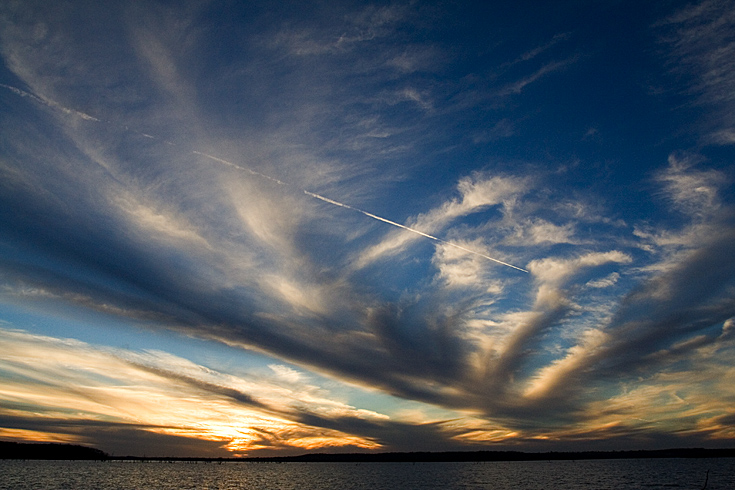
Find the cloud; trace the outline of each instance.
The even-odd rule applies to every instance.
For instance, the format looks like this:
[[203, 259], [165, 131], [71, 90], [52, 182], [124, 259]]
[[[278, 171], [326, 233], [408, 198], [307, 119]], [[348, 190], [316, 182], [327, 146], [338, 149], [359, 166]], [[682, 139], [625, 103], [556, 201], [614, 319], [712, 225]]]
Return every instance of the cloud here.
[[615, 284], [620, 278], [620, 273], [614, 272], [603, 278], [596, 280], [590, 281], [586, 284], [590, 287], [597, 288], [604, 288], [609, 287]]
[[517, 81], [507, 85], [496, 94], [499, 96], [506, 96], [519, 94], [529, 85], [535, 82], [549, 74], [564, 69], [577, 61], [577, 57], [572, 57], [564, 60], [551, 62], [546, 64], [530, 75]]
[[[600, 330], [584, 329], [578, 344], [540, 371], [532, 369], [548, 342], [548, 333], [554, 329], [564, 331], [577, 313], [575, 284], [594, 284], [583, 271], [611, 264], [628, 265], [633, 258], [620, 250], [587, 252], [574, 256], [551, 256], [531, 261], [528, 266], [534, 278], [533, 309], [499, 316], [488, 305], [508, 287], [488, 274], [487, 268], [450, 247], [438, 246], [433, 261], [437, 268], [436, 289], [392, 305], [360, 298], [352, 284], [305, 277], [312, 265], [299, 257], [298, 248], [279, 216], [297, 223], [298, 215], [289, 215], [280, 207], [252, 207], [237, 203], [241, 239], [287, 261], [288, 267], [268, 264], [263, 255], [257, 259], [244, 247], [220, 240], [217, 252], [199, 246], [188, 248], [189, 234], [176, 231], [187, 227], [159, 224], [167, 247], [199, 254], [218, 267], [180, 279], [162, 262], [150, 265], [156, 273], [137, 277], [118, 275], [117, 259], [138, 241], [132, 233], [125, 248], [96, 265], [98, 273], [113, 274], [137, 286], [145, 294], [123, 296], [117, 287], [92, 288], [81, 282], [61, 278], [55, 286], [43, 277], [26, 291], [43, 291], [38, 300], [49, 295], [115, 314], [152, 319], [193, 334], [249, 348], [253, 346], [358, 383], [369, 384], [405, 397], [455, 408], [482, 410], [489, 416], [507, 417], [515, 422], [545, 406], [550, 409], [549, 399], [564, 399], [567, 409], [576, 398], [561, 396], [594, 381], [578, 373], [593, 372], [612, 355], [609, 347], [591, 339], [604, 339], [611, 346], [620, 341], [605, 328], [598, 338], [592, 334]], [[541, 242], [559, 243], [569, 240], [539, 240], [531, 231], [539, 228], [573, 233], [571, 224], [549, 227], [543, 219], [525, 217], [528, 209], [519, 202], [530, 187], [526, 178], [472, 176], [459, 181], [459, 196], [414, 219], [432, 229], [440, 229], [459, 217], [495, 206], [501, 208], [499, 233], [513, 233], [520, 226], [530, 227], [514, 242], [520, 247]], [[147, 368], [149, 372], [191, 389], [201, 390], [259, 409], [264, 401], [251, 399], [250, 391], [183, 374], [187, 368], [179, 366], [168, 371]], [[676, 202], [687, 202], [680, 185], [695, 168], [675, 166], [660, 180]], [[150, 214], [130, 213], [123, 207], [127, 230], [140, 229], [143, 237], [158, 230], [140, 218]], [[239, 194], [258, 195], [259, 190], [234, 178], [228, 182], [232, 203]], [[475, 291], [460, 301], [448, 302], [452, 290]], [[310, 416], [342, 413], [326, 407], [316, 410], [311, 402]], [[106, 242], [104, 232], [88, 243], [91, 250]], [[254, 284], [259, 295], [239, 293], [246, 284]], [[229, 289], [212, 289], [210, 282], [234, 285]], [[482, 250], [482, 241], [465, 241], [466, 246]], [[216, 229], [199, 228], [198, 236], [206, 237]], [[247, 271], [254, 267], [262, 272], [256, 278], [248, 277]], [[161, 277], [174, 278], [162, 289], [158, 282]], [[350, 301], [340, 308], [335, 306], [343, 297]], [[148, 245], [135, 254], [151, 252]], [[270, 438], [271, 444], [287, 444]]]
[[543, 244], [576, 243], [574, 236], [574, 223], [567, 223], [563, 225], [558, 225], [540, 218], [526, 219], [514, 225], [514, 233], [505, 238], [504, 243], [519, 245], [536, 245]]
[[510, 64], [514, 64], [531, 60], [544, 53], [559, 43], [566, 40], [570, 37], [571, 33], [560, 33], [553, 36], [551, 40], [546, 43], [536, 47], [524, 53]]
[[[246, 377], [237, 377], [196, 364], [180, 357], [157, 351], [140, 352], [96, 347], [79, 341], [34, 335], [18, 330], [1, 329], [0, 334], [7, 349], [0, 356], [0, 369], [4, 374], [0, 387], [2, 434], [22, 439], [92, 444], [103, 449], [114, 448], [117, 454], [178, 456], [194, 454], [217, 456], [237, 454], [291, 454], [308, 449], [340, 448], [353, 451], [362, 449], [425, 450], [439, 447], [458, 449], [479, 441], [478, 420], [425, 422], [393, 421], [388, 416], [368, 410], [355, 408], [330, 398], [326, 390], [313, 385], [293, 368], [281, 365], [271, 365], [273, 377], [263, 372]], [[497, 441], [513, 435], [495, 427], [493, 432]], [[44, 417], [30, 418], [24, 415], [29, 409]]]
[[434, 47], [419, 45], [408, 45], [394, 57], [387, 60], [387, 65], [395, 68], [403, 73], [412, 73], [420, 71], [430, 71], [432, 67], [437, 66], [437, 61], [443, 57], [442, 53]]
[[608, 337], [602, 330], [586, 330], [582, 335], [578, 344], [568, 349], [565, 357], [556, 361], [540, 370], [530, 383], [524, 394], [525, 397], [531, 399], [548, 397], [554, 390], [558, 389], [559, 385], [565, 382], [565, 377], [572, 373], [577, 372], [589, 356], [595, 353], [609, 341]]
[[708, 143], [719, 145], [726, 145], [735, 144], [735, 129], [724, 129], [717, 131], [710, 135]]
[[[524, 192], [528, 185], [527, 180], [520, 178], [500, 176], [494, 176], [486, 177], [479, 174], [459, 180], [457, 187], [460, 197], [449, 200], [438, 207], [426, 213], [421, 214], [407, 221], [407, 226], [429, 234], [439, 232], [450, 223], [457, 218], [481, 211], [494, 206], [508, 207], [518, 195]], [[393, 232], [378, 244], [372, 246], [363, 252], [357, 262], [355, 267], [362, 268], [382, 257], [397, 255], [418, 238], [414, 235], [406, 232]]]
[[657, 174], [657, 180], [664, 185], [664, 191], [678, 209], [692, 216], [710, 216], [717, 213], [720, 203], [719, 191], [727, 182], [727, 178], [723, 173], [716, 170], [701, 170], [696, 168], [696, 157], [671, 155], [669, 159], [669, 166]]
[[496, 355], [487, 363], [485, 383], [490, 385], [484, 397], [492, 394], [493, 400], [488, 400], [490, 413], [497, 409], [504, 410], [503, 405], [525, 404], [518, 397], [532, 398], [537, 387], [523, 395], [513, 392], [519, 389], [518, 384], [522, 384], [519, 378], [529, 360], [537, 355], [537, 349], [543, 338], [550, 329], [557, 327], [573, 312], [574, 306], [569, 297], [570, 293], [563, 288], [570, 278], [585, 268], [595, 267], [611, 262], [626, 263], [632, 260], [617, 250], [603, 253], [591, 253], [572, 259], [545, 259], [531, 262], [528, 266], [537, 283], [533, 310], [521, 313], [508, 314], [509, 331], [497, 348]]
[[[507, 315], [508, 328], [490, 346], [487, 370], [492, 396], [485, 401], [488, 414], [513, 420], [510, 425], [526, 423], [539, 416], [547, 424], [565, 426], [574, 420], [580, 423], [583, 418], [601, 426], [623, 416], [616, 408], [604, 417], [595, 415], [596, 395], [589, 395], [616, 379], [632, 379], [642, 372], [664, 373], [683, 360], [720, 353], [710, 366], [699, 368], [714, 380], [727, 363], [729, 320], [733, 312], [733, 304], [727, 294], [734, 287], [731, 268], [733, 259], [726, 244], [732, 241], [731, 210], [710, 204], [701, 212], [691, 212], [692, 226], [701, 228], [699, 234], [688, 227], [669, 231], [676, 252], [661, 250], [659, 265], [648, 268], [648, 275], [620, 302], [603, 299], [601, 314], [588, 316], [594, 322], [587, 325], [574, 318], [579, 315], [575, 301], [584, 291], [574, 286], [581, 280], [594, 290], [615, 286], [623, 276], [617, 271], [595, 280], [585, 280], [584, 269], [614, 263], [624, 266], [633, 263], [633, 257], [620, 251], [596, 252], [573, 258], [548, 258], [531, 261], [527, 266], [537, 281], [534, 310]], [[701, 173], [695, 166], [674, 166], [662, 171], [658, 179], [675, 206], [685, 209], [705, 195], [711, 204], [724, 182], [719, 173]], [[568, 334], [572, 344], [561, 350], [562, 355], [550, 353], [544, 356], [539, 346], [547, 344], [551, 337], [546, 334], [552, 328]], [[658, 423], [673, 423], [682, 407], [673, 406], [657, 414]], [[693, 413], [691, 431], [705, 433], [707, 424], [699, 412]], [[693, 410], [702, 405], [693, 393], [689, 399]], [[635, 432], [634, 424], [622, 424], [621, 431]], [[707, 191], [689, 193], [689, 187], [695, 184]], [[705, 333], [722, 324], [722, 334]], [[543, 358], [540, 368], [530, 368]], [[529, 426], [527, 435], [538, 430]], [[717, 429], [721, 435], [728, 432], [724, 429]], [[697, 369], [688, 364], [685, 370]], [[674, 239], [678, 232], [684, 238]], [[715, 349], [706, 355], [704, 349]]]
[[678, 75], [685, 75], [689, 80], [687, 91], [694, 95], [697, 104], [709, 106], [708, 121], [701, 123], [711, 134], [706, 139], [712, 144], [731, 144], [732, 140], [726, 136], [735, 128], [735, 119], [732, 114], [735, 100], [735, 42], [730, 34], [735, 26], [735, 6], [731, 0], [706, 0], [686, 6], [654, 26], [662, 32], [663, 42], [669, 47], [672, 71]]
[[576, 273], [583, 268], [588, 267], [595, 267], [609, 262], [626, 263], [630, 263], [632, 258], [620, 251], [614, 250], [615, 251], [590, 253], [581, 256], [569, 259], [562, 259], [550, 258], [533, 261], [529, 265], [530, 270], [541, 284], [547, 284], [556, 286], [564, 283], [568, 278]]
[[284, 27], [273, 40], [274, 44], [285, 47], [291, 55], [300, 56], [311, 56], [349, 52], [361, 44], [377, 40], [383, 37], [390, 35], [395, 25], [404, 19], [406, 15], [405, 11], [399, 4], [387, 7], [368, 6], [355, 13], [347, 13], [336, 26], [324, 29], [324, 26], [295, 28]]
[[[22, 331], [2, 329], [0, 333], [6, 348], [0, 358], [0, 369], [4, 374], [0, 389], [4, 407], [0, 416], [12, 427], [11, 421], [23, 412], [12, 407], [27, 406], [45, 414], [46, 424], [32, 423], [21, 426], [30, 432], [27, 437], [36, 439], [49, 432], [68, 442], [91, 441], [97, 445], [114, 444], [104, 438], [77, 434], [82, 427], [106, 426], [114, 440], [127, 430], [144, 431], [165, 436], [195, 438], [246, 451], [257, 449], [258, 444], [249, 444], [265, 430], [282, 447], [315, 447], [337, 445], [375, 446], [373, 442], [313, 426], [299, 425], [289, 420], [289, 414], [298, 406], [324, 418], [347, 417], [384, 420], [386, 416], [366, 410], [359, 410], [328, 398], [326, 391], [288, 378], [260, 376], [256, 379], [239, 378], [209, 369], [173, 355], [154, 351], [138, 352], [94, 347], [83, 342], [32, 335]], [[308, 446], [302, 445], [299, 438], [292, 439], [294, 430], [313, 443]], [[134, 452], [140, 455], [143, 445]]]
[[566, 356], [541, 372], [529, 391], [529, 396], [544, 393], [555, 398], [567, 400], [581, 388], [591, 382], [600, 383], [607, 379], [632, 377], [642, 370], [658, 372], [668, 365], [672, 353], [659, 358], [657, 354], [663, 349], [692, 351], [704, 342], [708, 344], [717, 341], [709, 335], [690, 342], [680, 343], [685, 339], [704, 332], [730, 318], [735, 310], [735, 304], [728, 295], [733, 287], [733, 258], [729, 244], [735, 237], [729, 228], [722, 229], [714, 235], [700, 241], [696, 248], [679, 257], [676, 264], [659, 274], [645, 280], [622, 300], [603, 330], [586, 331], [578, 345], [569, 349]]
[[[463, 249], [442, 244], [437, 248], [432, 260], [438, 270], [437, 278], [445, 283], [448, 288], [477, 288], [498, 293], [502, 290], [501, 282], [491, 279], [485, 257], [475, 254], [469, 254]], [[483, 244], [476, 240], [470, 243], [458, 243], [461, 247], [471, 250], [484, 250]]]

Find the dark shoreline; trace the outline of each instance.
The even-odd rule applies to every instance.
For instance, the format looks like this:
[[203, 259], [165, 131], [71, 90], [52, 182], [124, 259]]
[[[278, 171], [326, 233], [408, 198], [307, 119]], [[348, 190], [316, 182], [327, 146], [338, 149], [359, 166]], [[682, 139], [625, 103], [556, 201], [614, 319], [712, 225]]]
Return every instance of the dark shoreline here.
[[693, 448], [678, 448], [655, 450], [589, 451], [563, 452], [479, 451], [359, 453], [332, 454], [324, 453], [309, 453], [296, 456], [228, 458], [162, 457], [111, 456], [97, 449], [77, 445], [46, 443], [21, 443], [0, 441], [0, 459], [49, 460], [87, 460], [110, 461], [171, 462], [199, 462], [210, 463], [233, 462], [266, 462], [275, 463], [298, 462], [331, 462], [360, 463], [383, 462], [488, 462], [515, 461], [549, 461], [572, 460], [680, 458], [710, 458], [735, 457], [735, 448], [717, 449]]
[[498, 451], [409, 452], [328, 454], [319, 453], [288, 457], [258, 458], [249, 458], [254, 461], [293, 462], [485, 462], [518, 461], [577, 460], [608, 459], [679, 458], [700, 458], [735, 457], [735, 448], [723, 449], [682, 448], [659, 450], [601, 451], [567, 452], [542, 452]]

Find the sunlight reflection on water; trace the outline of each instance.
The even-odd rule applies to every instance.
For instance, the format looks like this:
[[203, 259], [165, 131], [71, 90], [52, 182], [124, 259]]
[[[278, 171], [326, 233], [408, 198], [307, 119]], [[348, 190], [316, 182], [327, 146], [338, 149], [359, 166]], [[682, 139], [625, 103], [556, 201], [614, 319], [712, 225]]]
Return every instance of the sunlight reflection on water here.
[[185, 463], [98, 462], [76, 461], [0, 461], [0, 489], [26, 490], [31, 489], [118, 490], [146, 489], [157, 490], [190, 489], [221, 490], [273, 490], [420, 489], [600, 489], [701, 489], [709, 469], [708, 490], [735, 489], [735, 458], [716, 459], [665, 459], [463, 463]]

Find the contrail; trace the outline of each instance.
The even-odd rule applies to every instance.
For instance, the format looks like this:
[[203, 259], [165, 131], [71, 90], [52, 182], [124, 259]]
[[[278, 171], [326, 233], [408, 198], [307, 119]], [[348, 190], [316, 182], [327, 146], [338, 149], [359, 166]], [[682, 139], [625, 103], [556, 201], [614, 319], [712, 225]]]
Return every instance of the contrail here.
[[[445, 240], [357, 208], [306, 190], [300, 189], [304, 194], [327, 203], [363, 214], [363, 215], [438, 242], [481, 257], [496, 263], [527, 273], [527, 270], [476, 251]], [[0, 84], [0, 87], [5, 88], [22, 97], [27, 97], [49, 107], [59, 110], [67, 114], [76, 116], [89, 121], [106, 122], [82, 112], [67, 108], [57, 103], [9, 85]], [[234, 163], [193, 149], [191, 153], [231, 167], [243, 172], [266, 179], [283, 186], [298, 188], [278, 179]], [[137, 131], [124, 125], [125, 130], [133, 132], [147, 138], [159, 140], [171, 145], [175, 144], [155, 136]]]
[[218, 158], [208, 154], [200, 152], [195, 150], [192, 153], [208, 158], [212, 160], [232, 167], [238, 170], [249, 173], [252, 175], [258, 176], [284, 186], [290, 186], [287, 183], [280, 180], [259, 172], [253, 170], [249, 168], [241, 166], [223, 159]]
[[98, 122], [102, 122], [101, 120], [82, 112], [67, 108], [53, 101], [43, 98], [39, 96], [6, 84], [0, 84], [0, 86], [7, 89], [20, 96], [29, 98], [49, 107], [59, 110], [70, 115], [75, 115], [86, 120]]
[[448, 241], [439, 238], [401, 224], [373, 214], [346, 204], [338, 202], [315, 193], [303, 190], [304, 193], [312, 197], [334, 205], [352, 210], [374, 219], [400, 228], [430, 239], [479, 256], [489, 260], [512, 268], [523, 272], [528, 273], [528, 271], [524, 269], [502, 261], [473, 250], [469, 249]]
[[[306, 190], [300, 189], [304, 194], [327, 203], [354, 211], [376, 220], [383, 222], [433, 240], [481, 257], [505, 266], [527, 273], [529, 272], [524, 269], [489, 256], [428, 234], [418, 230], [387, 219], [357, 208]], [[192, 153], [208, 158], [212, 160], [245, 172], [267, 179], [280, 185], [292, 187], [287, 183], [267, 175], [214, 156], [194, 150]]]

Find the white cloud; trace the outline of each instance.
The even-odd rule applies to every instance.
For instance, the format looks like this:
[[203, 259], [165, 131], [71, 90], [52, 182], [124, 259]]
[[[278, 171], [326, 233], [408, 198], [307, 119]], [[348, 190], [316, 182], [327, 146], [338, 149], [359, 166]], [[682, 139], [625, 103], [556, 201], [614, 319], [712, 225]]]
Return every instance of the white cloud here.
[[721, 334], [721, 338], [728, 338], [735, 337], [735, 317], [726, 320], [723, 324], [722, 332]]
[[[476, 174], [459, 180], [457, 187], [461, 197], [449, 200], [440, 206], [428, 212], [407, 220], [407, 226], [420, 231], [431, 234], [441, 230], [457, 218], [481, 211], [493, 206], [511, 207], [515, 199], [525, 192], [528, 187], [528, 180], [523, 178], [500, 176], [493, 176], [487, 177], [480, 174]], [[383, 257], [400, 253], [411, 243], [418, 239], [418, 235], [405, 231], [393, 231], [382, 242], [369, 248], [362, 252], [356, 263], [356, 267], [361, 268]]]
[[614, 272], [602, 278], [598, 279], [587, 282], [587, 286], [594, 288], [604, 288], [612, 286], [617, 283], [621, 275], [617, 272]]
[[[446, 288], [469, 288], [482, 290], [488, 293], [498, 295], [503, 289], [502, 283], [490, 277], [490, 271], [487, 266], [487, 259], [478, 255], [468, 253], [458, 248], [443, 244], [439, 244], [431, 261], [439, 270], [437, 277]], [[471, 241], [458, 241], [452, 242], [467, 249], [474, 250], [486, 255], [498, 255], [486, 249], [480, 239]]]
[[735, 129], [731, 128], [716, 131], [710, 135], [709, 140], [712, 144], [721, 145], [728, 145], [735, 144]]
[[673, 154], [669, 156], [669, 166], [657, 175], [657, 180], [663, 184], [667, 195], [675, 206], [681, 211], [692, 216], [703, 217], [711, 216], [716, 213], [720, 205], [719, 189], [727, 182], [726, 175], [716, 170], [701, 170], [696, 168], [697, 160], [696, 156], [682, 157]]
[[615, 250], [606, 252], [592, 252], [576, 257], [567, 259], [553, 258], [548, 258], [535, 260], [528, 264], [528, 268], [537, 280], [541, 283], [558, 286], [562, 284], [570, 277], [583, 268], [597, 266], [612, 262], [623, 264], [632, 263], [632, 258], [628, 255], [620, 251]]
[[414, 88], [409, 87], [405, 89], [398, 93], [399, 97], [405, 100], [411, 101], [417, 104], [422, 109], [427, 111], [432, 109], [433, 105], [428, 98], [427, 94], [421, 93]]
[[584, 331], [578, 344], [568, 349], [566, 355], [543, 368], [531, 379], [524, 394], [528, 398], [541, 398], [547, 396], [560, 384], [568, 380], [571, 375], [587, 362], [588, 358], [600, 350], [609, 339], [608, 335], [601, 330], [593, 329]]
[[145, 202], [141, 196], [135, 196], [130, 192], [121, 188], [116, 196], [111, 196], [112, 205], [118, 208], [122, 211], [127, 222], [131, 229], [137, 228], [144, 239], [151, 239], [176, 245], [180, 242], [188, 242], [196, 246], [212, 250], [212, 247], [193, 225], [183, 218], [172, 213], [157, 209]]
[[574, 231], [575, 227], [574, 223], [567, 223], [563, 225], [558, 225], [543, 219], [537, 218], [531, 218], [523, 220], [519, 220], [513, 224], [513, 232], [504, 239], [504, 243], [511, 245], [530, 246], [544, 244], [577, 243], [577, 239], [574, 238]]
[[279, 379], [282, 379], [290, 383], [296, 383], [300, 381], [304, 380], [304, 374], [301, 372], [287, 366], [279, 364], [270, 364], [268, 367], [276, 374]]

